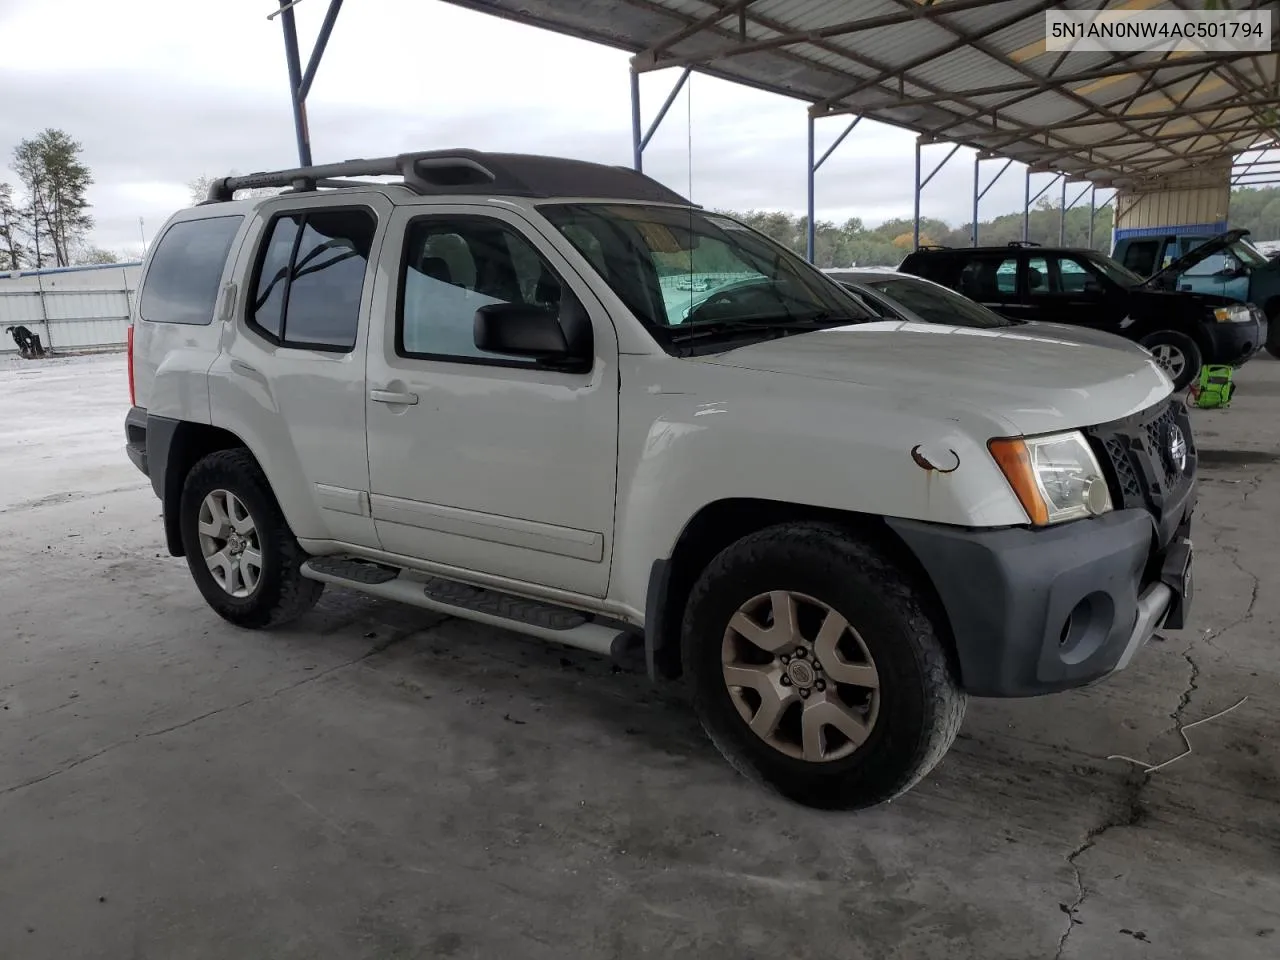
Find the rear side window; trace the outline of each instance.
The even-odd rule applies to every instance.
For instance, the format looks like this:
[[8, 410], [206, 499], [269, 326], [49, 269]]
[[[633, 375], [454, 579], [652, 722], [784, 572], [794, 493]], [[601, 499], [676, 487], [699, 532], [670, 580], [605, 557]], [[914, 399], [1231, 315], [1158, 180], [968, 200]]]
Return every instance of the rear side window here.
[[979, 256], [966, 263], [960, 275], [959, 292], [975, 301], [994, 301], [1005, 300], [1015, 296], [1017, 292], [1017, 257]]
[[1142, 276], [1148, 276], [1156, 271], [1156, 261], [1161, 241], [1156, 239], [1149, 240], [1131, 241], [1123, 253], [1123, 265]]
[[905, 259], [899, 269], [904, 272], [925, 278], [955, 289], [959, 285], [961, 269], [964, 264], [964, 259], [948, 254], [926, 254], [910, 255]]
[[157, 243], [149, 264], [139, 303], [139, 314], [144, 321], [208, 326], [213, 318], [221, 278], [232, 242], [243, 220], [241, 215], [178, 222], [170, 226]]
[[356, 342], [362, 293], [377, 221], [371, 211], [364, 208], [320, 211], [282, 215], [273, 220], [259, 251], [253, 299], [248, 306], [250, 324], [274, 343], [288, 347], [344, 352], [351, 350]]

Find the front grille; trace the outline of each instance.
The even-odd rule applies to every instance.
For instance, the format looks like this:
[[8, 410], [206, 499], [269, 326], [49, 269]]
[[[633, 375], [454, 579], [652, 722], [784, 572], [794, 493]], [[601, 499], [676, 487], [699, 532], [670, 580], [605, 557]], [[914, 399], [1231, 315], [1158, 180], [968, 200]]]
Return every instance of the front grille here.
[[[1108, 475], [1114, 505], [1118, 508], [1145, 508], [1159, 520], [1164, 517], [1166, 503], [1183, 501], [1181, 495], [1194, 480], [1196, 465], [1196, 451], [1191, 432], [1190, 418], [1184, 402], [1171, 398], [1161, 403], [1122, 420], [1087, 428], [1085, 432]], [[1185, 447], [1185, 463], [1180, 469], [1173, 448], [1179, 432]]]

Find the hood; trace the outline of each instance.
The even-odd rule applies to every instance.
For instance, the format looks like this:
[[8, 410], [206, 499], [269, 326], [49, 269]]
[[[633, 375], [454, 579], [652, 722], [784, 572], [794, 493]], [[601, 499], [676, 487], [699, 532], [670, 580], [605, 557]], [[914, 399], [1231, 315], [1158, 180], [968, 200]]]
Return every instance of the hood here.
[[1118, 335], [1087, 327], [1036, 321], [1028, 321], [1011, 328], [1011, 332], [1052, 337], [1072, 342], [1121, 350], [1140, 357], [1151, 356], [1146, 350], [1133, 341]]
[[1212, 238], [1178, 258], [1146, 280], [1144, 285], [1150, 285], [1159, 278], [1170, 276], [1184, 272], [1214, 254], [1223, 250], [1243, 237], [1249, 235], [1250, 231], [1246, 229], [1235, 229], [1226, 231]]
[[1150, 359], [1128, 351], [1084, 343], [1056, 335], [1029, 332], [1030, 324], [1014, 328], [983, 329], [923, 323], [885, 321], [860, 324], [769, 340], [698, 359], [718, 365], [850, 383], [936, 401], [939, 416], [949, 417], [951, 408], [960, 405], [994, 414], [1028, 435], [1112, 421], [1148, 408], [1170, 394], [1173, 385]]

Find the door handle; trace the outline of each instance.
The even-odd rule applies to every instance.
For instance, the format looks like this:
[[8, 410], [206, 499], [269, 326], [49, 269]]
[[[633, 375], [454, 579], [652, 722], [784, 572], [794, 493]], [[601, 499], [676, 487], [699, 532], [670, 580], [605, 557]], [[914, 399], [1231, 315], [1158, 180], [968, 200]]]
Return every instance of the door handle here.
[[372, 401], [382, 403], [396, 405], [416, 405], [420, 399], [416, 393], [381, 390], [375, 389], [370, 391], [369, 396]]

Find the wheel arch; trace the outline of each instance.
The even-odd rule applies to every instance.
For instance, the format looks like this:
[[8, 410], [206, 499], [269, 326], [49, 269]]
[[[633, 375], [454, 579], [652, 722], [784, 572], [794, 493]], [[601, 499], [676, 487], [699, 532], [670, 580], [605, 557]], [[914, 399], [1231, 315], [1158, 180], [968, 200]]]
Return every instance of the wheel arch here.
[[680, 650], [681, 627], [689, 595], [700, 574], [719, 552], [744, 537], [768, 527], [801, 522], [825, 522], [875, 545], [922, 586], [924, 605], [937, 626], [959, 677], [959, 667], [950, 625], [941, 598], [923, 565], [903, 540], [879, 515], [755, 498], [728, 498], [706, 504], [685, 524], [669, 557], [655, 561], [651, 567], [645, 605], [645, 654], [647, 670], [652, 679], [677, 680], [683, 673]]
[[249, 450], [248, 445], [237, 435], [223, 428], [211, 425], [159, 417], [150, 417], [148, 425], [148, 458], [152, 466], [152, 485], [162, 502], [165, 539], [169, 554], [176, 557], [185, 556], [180, 532], [179, 507], [184, 483], [192, 467], [204, 457], [221, 450], [241, 448]]

